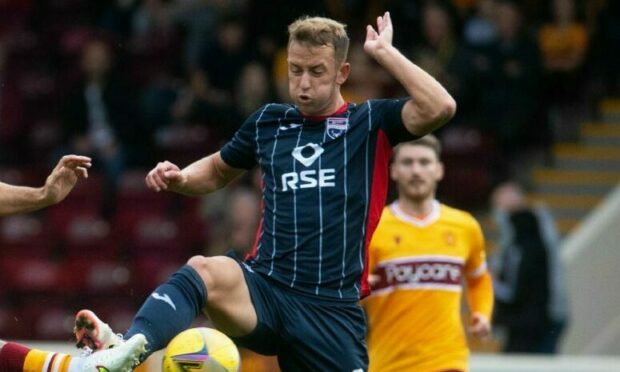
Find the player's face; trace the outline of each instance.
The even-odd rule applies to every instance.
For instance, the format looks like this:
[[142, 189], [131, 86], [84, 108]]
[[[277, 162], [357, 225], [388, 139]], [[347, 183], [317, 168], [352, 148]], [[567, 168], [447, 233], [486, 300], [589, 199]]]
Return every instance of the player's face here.
[[416, 201], [421, 201], [430, 198], [434, 198], [436, 186], [443, 176], [443, 166], [433, 149], [422, 145], [413, 145], [405, 144], [400, 146], [391, 168], [391, 177], [395, 181], [399, 191], [400, 196]]
[[349, 72], [349, 63], [336, 63], [333, 46], [311, 46], [297, 42], [292, 42], [288, 48], [288, 64], [289, 92], [291, 97], [302, 113], [306, 115], [328, 115], [336, 111], [341, 103], [340, 86], [345, 82]]

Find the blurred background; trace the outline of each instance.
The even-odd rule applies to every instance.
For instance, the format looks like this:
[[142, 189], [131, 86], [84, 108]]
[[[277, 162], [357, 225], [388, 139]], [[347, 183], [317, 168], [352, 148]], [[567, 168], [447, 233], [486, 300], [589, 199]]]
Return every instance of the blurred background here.
[[[290, 1], [271, 0], [0, 0], [0, 181], [38, 187], [62, 154], [75, 153], [93, 156], [95, 162], [88, 181], [81, 182], [65, 202], [38, 213], [0, 219], [0, 337], [6, 339], [70, 341], [74, 313], [80, 308], [92, 308], [116, 330], [124, 331], [145, 297], [193, 254], [217, 255], [232, 249], [241, 257], [252, 246], [260, 214], [260, 177], [251, 171], [232, 187], [201, 199], [148, 192], [143, 177], [158, 161], [169, 160], [182, 167], [221, 148], [249, 114], [268, 101], [287, 101], [286, 26], [300, 15], [327, 15], [348, 24], [352, 73], [343, 90], [346, 100], [357, 103], [372, 97], [404, 96], [401, 87], [362, 51], [366, 25], [389, 9], [395, 26], [394, 44], [408, 57], [439, 80], [458, 101], [456, 118], [437, 133], [442, 141], [447, 172], [438, 194], [441, 201], [472, 212], [484, 227], [490, 260], [499, 280], [505, 268], [501, 220], [495, 218], [503, 203], [497, 187], [508, 180], [522, 187], [522, 202], [550, 213], [545, 223], [558, 236], [551, 255], [566, 274], [559, 286], [550, 283], [542, 295], [552, 299], [556, 290], [567, 298], [544, 318], [558, 321], [557, 347], [532, 352], [609, 355], [620, 354], [620, 299], [616, 294], [620, 209], [620, 97], [620, 36], [620, 2], [612, 0], [447, 0], [443, 1], [387, 0]], [[472, 345], [474, 351], [500, 355], [509, 341], [510, 318], [499, 315], [493, 340]], [[247, 357], [246, 370], [274, 370], [273, 361]]]

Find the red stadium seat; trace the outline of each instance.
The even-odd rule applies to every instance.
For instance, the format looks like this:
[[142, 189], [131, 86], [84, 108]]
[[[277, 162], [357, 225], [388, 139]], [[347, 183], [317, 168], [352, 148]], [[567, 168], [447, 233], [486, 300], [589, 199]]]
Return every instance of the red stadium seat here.
[[11, 184], [19, 185], [34, 186], [41, 186], [45, 180], [45, 176], [39, 175], [37, 171], [31, 170], [24, 170], [12, 168], [0, 168], [0, 181]]
[[89, 171], [89, 176], [87, 179], [81, 180], [76, 185], [72, 191], [63, 202], [62, 205], [73, 206], [84, 208], [92, 208], [93, 206], [100, 207], [103, 200], [103, 176], [99, 174]]
[[131, 296], [90, 296], [82, 299], [80, 303], [81, 308], [87, 308], [92, 310], [104, 321], [110, 325], [112, 329], [118, 332], [122, 332], [128, 329], [133, 318], [148, 294], [144, 296], [133, 295]]
[[56, 293], [62, 291], [59, 280], [61, 271], [60, 265], [45, 258], [5, 258], [0, 259], [0, 270], [4, 276], [4, 284], [14, 292], [21, 292], [32, 293], [36, 292], [47, 293]]
[[95, 260], [84, 258], [74, 258], [67, 261], [63, 266], [63, 271], [60, 279], [64, 289], [72, 293], [82, 293], [96, 295], [118, 294], [130, 288], [132, 273], [127, 265], [111, 260]]
[[203, 126], [195, 125], [175, 125], [167, 128], [158, 138], [157, 145], [161, 150], [163, 157], [180, 166], [191, 163], [218, 148], [218, 138], [216, 138], [214, 131]]
[[448, 170], [439, 186], [440, 199], [453, 204], [464, 207], [485, 204], [492, 186], [492, 170], [495, 160], [496, 148], [493, 139], [472, 128], [455, 128], [444, 132], [442, 137], [443, 149], [442, 159]]
[[115, 258], [118, 252], [119, 244], [112, 233], [110, 223], [97, 216], [90, 214], [77, 214], [68, 216], [66, 227], [63, 233], [63, 239], [66, 255], [70, 257], [109, 258]]
[[51, 116], [43, 116], [32, 119], [32, 123], [30, 124], [29, 137], [29, 143], [33, 153], [32, 158], [48, 158], [53, 151], [53, 148], [57, 145], [60, 135], [60, 124]]
[[88, 203], [83, 205], [68, 203], [63, 202], [46, 210], [45, 215], [45, 223], [54, 239], [62, 241], [66, 240], [69, 226], [74, 220], [79, 218], [92, 220], [98, 218], [99, 210], [97, 205]]
[[165, 213], [169, 209], [173, 194], [169, 193], [157, 193], [150, 190], [146, 187], [145, 178], [149, 170], [129, 170], [124, 173], [120, 180], [117, 198], [118, 209], [126, 209], [133, 210], [137, 209], [148, 210], [155, 212]]
[[187, 261], [185, 260], [169, 260], [149, 258], [145, 258], [135, 262], [133, 266], [134, 284], [136, 293], [147, 295], [157, 287], [163, 283]]
[[134, 231], [137, 225], [142, 221], [146, 219], [160, 218], [164, 218], [165, 215], [163, 211], [156, 208], [152, 209], [148, 206], [144, 207], [138, 207], [130, 208], [123, 205], [119, 205], [113, 221], [113, 230], [115, 235], [119, 237], [120, 240], [126, 243], [131, 242], [133, 239]]
[[168, 259], [175, 259], [188, 258], [190, 247], [182, 239], [180, 231], [180, 227], [174, 220], [161, 216], [154, 216], [142, 219], [136, 223], [134, 227], [130, 249], [134, 257], [162, 257]]
[[66, 305], [66, 301], [61, 298], [40, 297], [26, 300], [17, 310], [18, 314], [23, 320], [27, 320], [31, 325], [31, 334], [27, 336], [29, 339], [52, 340], [65, 340], [70, 339], [72, 332], [74, 316], [74, 310], [70, 308]]
[[53, 241], [50, 238], [49, 230], [46, 229], [40, 218], [33, 215], [18, 215], [0, 219], [0, 256], [11, 257], [49, 257], [54, 249]]
[[33, 326], [32, 322], [26, 321], [19, 307], [4, 305], [0, 305], [0, 334], [2, 335], [2, 339], [27, 339], [32, 338], [33, 333]]
[[63, 307], [54, 307], [48, 308], [42, 313], [40, 305], [38, 309], [40, 313], [38, 318], [34, 324], [35, 337], [38, 339], [47, 340], [68, 340], [73, 330], [74, 312], [70, 309]]

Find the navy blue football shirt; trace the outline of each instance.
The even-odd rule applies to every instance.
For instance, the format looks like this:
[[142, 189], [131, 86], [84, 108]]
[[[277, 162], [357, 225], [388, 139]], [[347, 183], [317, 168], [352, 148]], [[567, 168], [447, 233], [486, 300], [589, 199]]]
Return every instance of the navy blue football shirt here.
[[251, 269], [268, 276], [280, 284], [304, 293], [333, 299], [356, 300], [368, 294], [366, 265], [368, 244], [380, 217], [387, 193], [389, 162], [393, 146], [400, 142], [416, 138], [405, 129], [400, 114], [406, 99], [368, 100], [362, 104], [346, 104], [334, 114], [323, 117], [303, 116], [296, 106], [284, 104], [268, 104], [250, 116], [233, 137], [221, 150], [222, 159], [231, 167], [249, 169], [258, 164], [262, 170], [263, 190], [263, 213], [256, 245], [246, 261]]

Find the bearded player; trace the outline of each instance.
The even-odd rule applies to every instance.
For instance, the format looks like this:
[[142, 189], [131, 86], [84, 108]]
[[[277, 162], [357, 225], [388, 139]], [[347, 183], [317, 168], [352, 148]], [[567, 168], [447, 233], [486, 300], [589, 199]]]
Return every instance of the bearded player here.
[[463, 282], [471, 315], [467, 322], [469, 332], [476, 337], [484, 338], [489, 335], [493, 300], [493, 292], [491, 278], [486, 266], [483, 236], [479, 225], [469, 213], [439, 203], [435, 198], [437, 183], [442, 179], [444, 170], [440, 159], [441, 145], [435, 136], [428, 135], [417, 140], [401, 143], [394, 150], [391, 177], [396, 183], [399, 195], [396, 201], [385, 208], [370, 245], [370, 281], [374, 292], [364, 301], [369, 325], [368, 345], [370, 360], [369, 371], [464, 372], [468, 370], [468, 348], [461, 318], [461, 297]]

